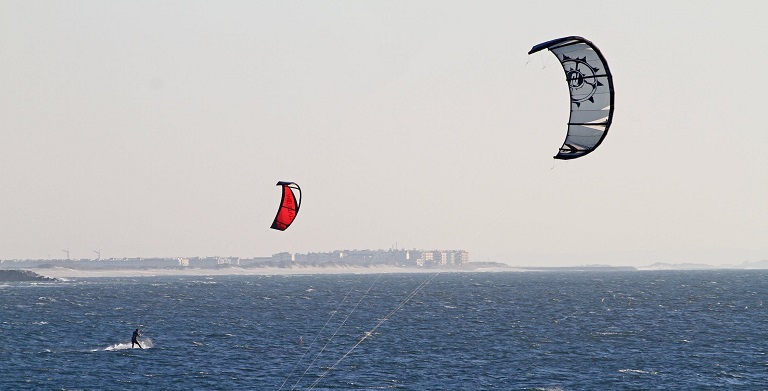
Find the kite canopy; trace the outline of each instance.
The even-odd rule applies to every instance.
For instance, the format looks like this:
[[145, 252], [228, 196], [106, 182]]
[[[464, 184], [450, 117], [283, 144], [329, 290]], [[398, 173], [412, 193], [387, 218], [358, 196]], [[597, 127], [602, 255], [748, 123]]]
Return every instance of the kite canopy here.
[[[289, 227], [295, 219], [300, 207], [301, 201], [301, 190], [297, 183], [280, 181], [275, 186], [282, 186], [282, 196], [279, 208], [276, 216], [270, 228], [283, 231]], [[294, 190], [298, 192], [298, 197], [295, 195]]]
[[561, 159], [566, 160], [581, 157], [595, 150], [601, 143], [607, 134], [612, 121], [614, 106], [614, 90], [612, 76], [605, 59], [597, 47], [591, 42], [581, 37], [571, 36], [553, 40], [536, 45], [529, 51], [529, 55], [548, 48], [557, 58], [563, 67], [570, 91], [571, 105], [567, 136], [555, 159]]

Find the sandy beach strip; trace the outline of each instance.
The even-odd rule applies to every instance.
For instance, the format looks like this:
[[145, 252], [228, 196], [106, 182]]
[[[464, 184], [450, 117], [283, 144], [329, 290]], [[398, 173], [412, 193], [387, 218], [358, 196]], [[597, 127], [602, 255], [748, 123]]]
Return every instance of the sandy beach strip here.
[[[389, 267], [385, 266], [367, 267], [319, 267], [308, 266], [306, 267], [282, 268], [244, 268], [232, 267], [216, 269], [191, 268], [173, 269], [76, 269], [56, 267], [52, 268], [33, 268], [27, 269], [46, 277], [59, 278], [123, 277], [183, 276], [217, 276], [240, 275], [299, 275], [322, 274], [370, 274], [393, 273], [426, 273], [449, 272], [465, 272], [469, 270], [421, 268]], [[471, 270], [474, 271], [513, 271], [509, 269], [498, 268], [498, 270], [493, 269]]]

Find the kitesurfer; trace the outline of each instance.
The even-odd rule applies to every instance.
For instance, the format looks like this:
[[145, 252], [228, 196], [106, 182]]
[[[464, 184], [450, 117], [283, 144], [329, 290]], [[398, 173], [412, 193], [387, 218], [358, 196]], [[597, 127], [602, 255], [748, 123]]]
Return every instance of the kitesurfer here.
[[138, 345], [140, 347], [139, 348], [143, 349], [138, 340], [138, 337], [141, 335], [138, 328], [133, 332], [132, 336], [131, 341], [132, 346], [130, 347], [134, 348], [134, 344]]

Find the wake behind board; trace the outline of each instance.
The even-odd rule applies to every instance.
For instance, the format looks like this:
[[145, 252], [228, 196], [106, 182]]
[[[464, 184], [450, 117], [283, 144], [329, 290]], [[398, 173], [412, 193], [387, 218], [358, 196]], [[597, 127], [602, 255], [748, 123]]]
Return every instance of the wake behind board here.
[[[97, 350], [110, 351], [128, 350], [132, 349], [132, 346], [130, 342], [126, 343], [120, 343], [114, 344], [102, 349]], [[143, 349], [149, 349], [153, 347], [152, 339], [146, 338], [141, 338], [138, 340], [141, 345]], [[140, 349], [138, 346], [134, 345], [133, 349]]]

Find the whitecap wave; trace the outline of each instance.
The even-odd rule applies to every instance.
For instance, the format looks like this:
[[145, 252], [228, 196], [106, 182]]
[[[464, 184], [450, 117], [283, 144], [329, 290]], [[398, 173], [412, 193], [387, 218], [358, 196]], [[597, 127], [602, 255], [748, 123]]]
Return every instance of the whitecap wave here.
[[621, 369], [618, 371], [622, 373], [637, 374], [639, 375], [644, 374], [656, 375], [659, 373], [655, 371], [649, 371], [633, 369]]
[[[130, 343], [117, 343], [102, 349], [95, 349], [92, 351], [116, 351], [128, 349], [139, 349], [139, 346], [134, 346]], [[143, 338], [138, 340], [140, 344], [143, 349], [149, 349], [153, 347], [152, 340], [148, 338]]]

